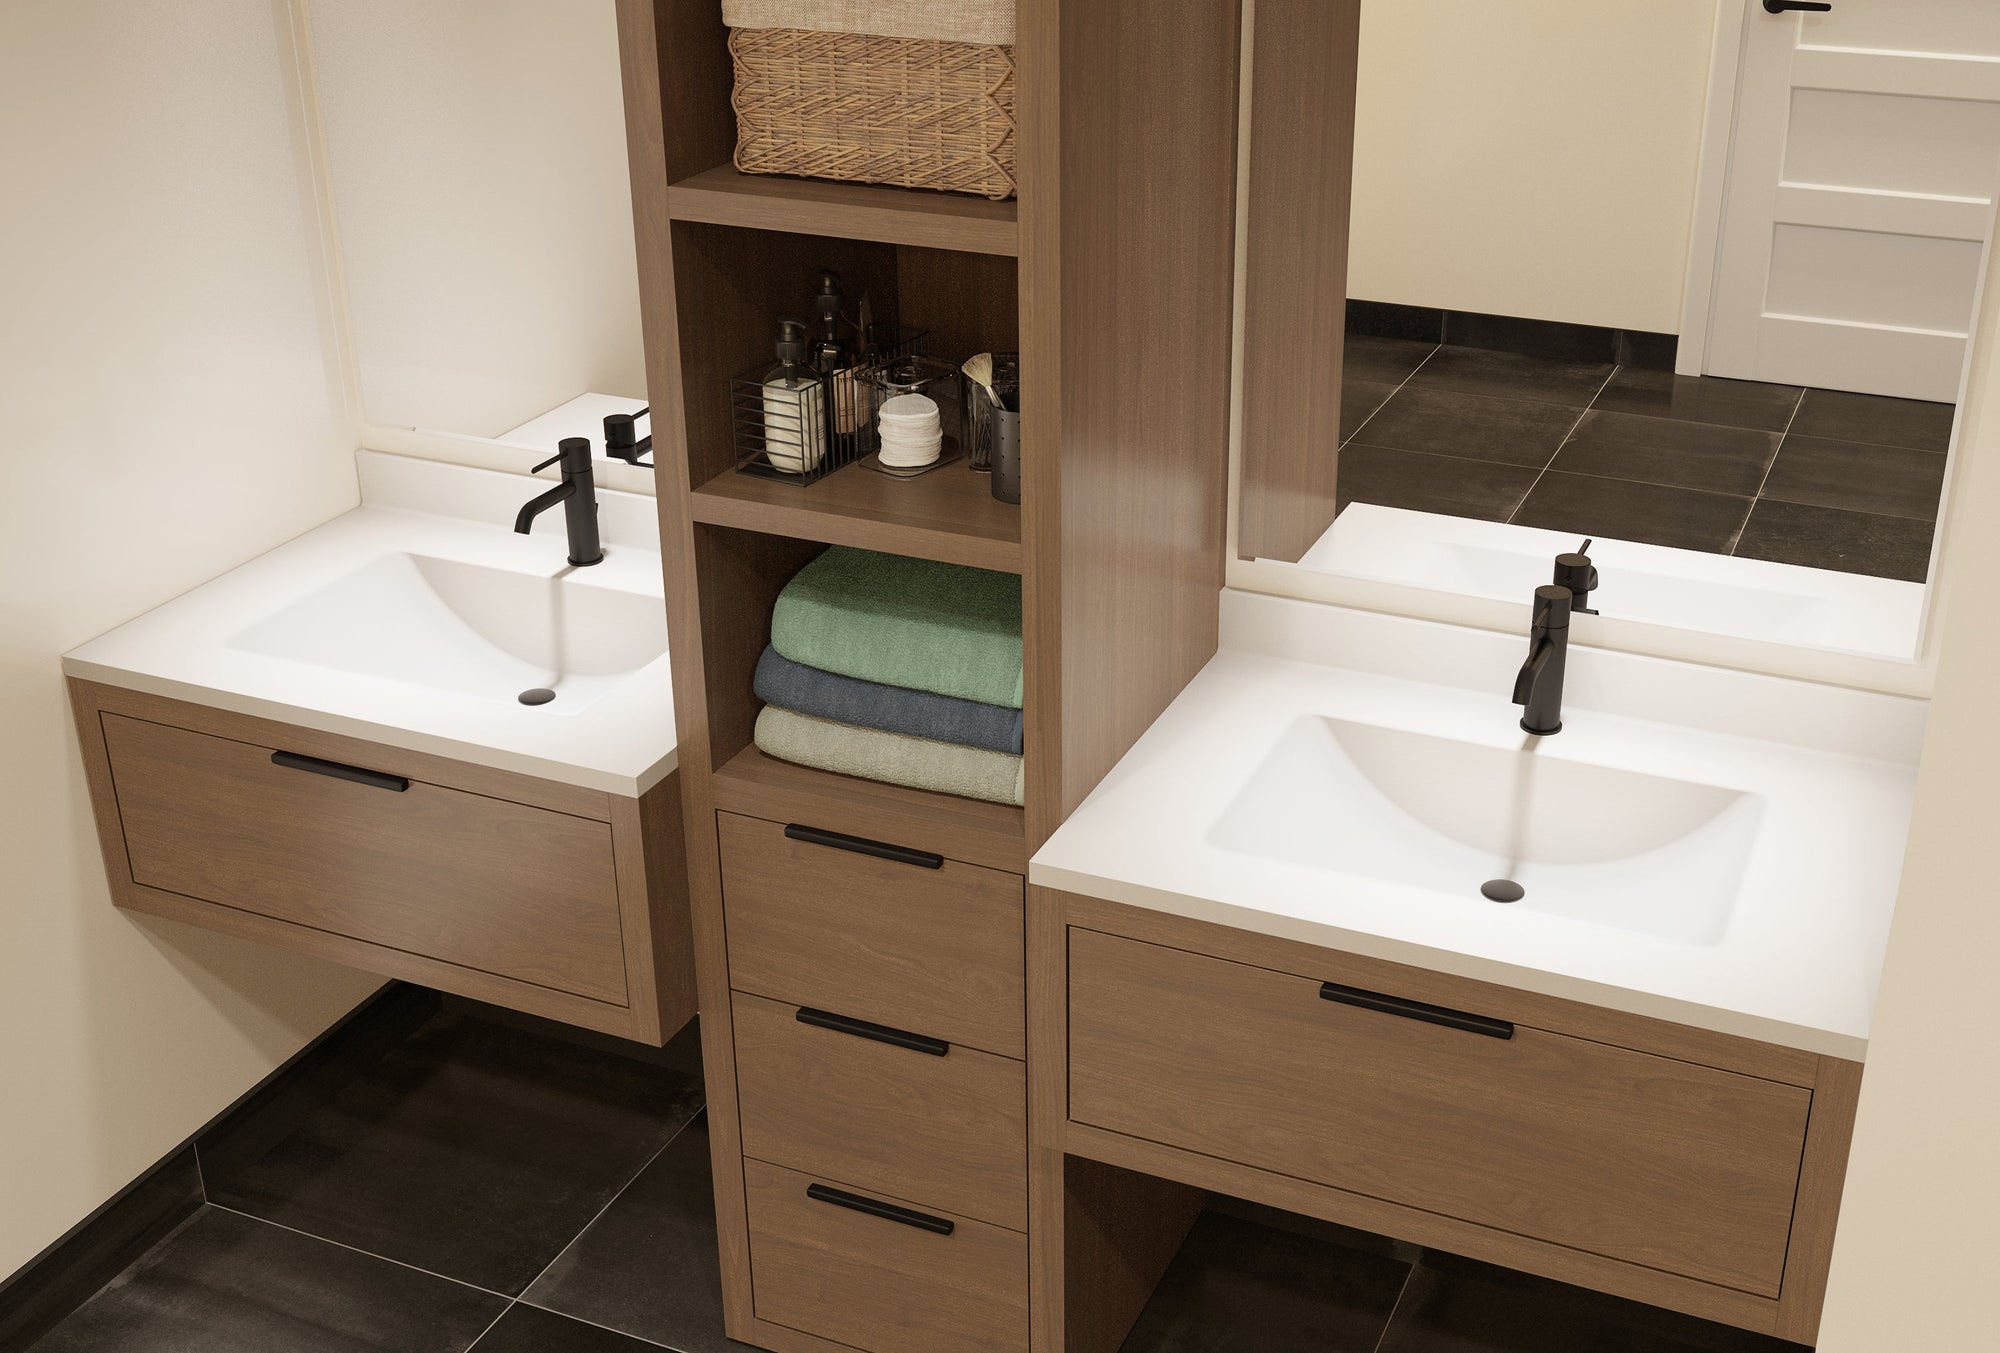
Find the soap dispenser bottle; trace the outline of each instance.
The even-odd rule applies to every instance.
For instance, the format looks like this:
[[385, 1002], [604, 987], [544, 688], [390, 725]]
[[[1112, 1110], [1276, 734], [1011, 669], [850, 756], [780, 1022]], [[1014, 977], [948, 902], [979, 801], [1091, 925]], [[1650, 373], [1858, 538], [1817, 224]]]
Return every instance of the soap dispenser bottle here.
[[855, 354], [850, 344], [841, 336], [841, 316], [844, 300], [838, 273], [830, 269], [820, 271], [815, 304], [819, 316], [818, 331], [812, 354], [813, 366], [825, 383], [828, 406], [827, 432], [834, 437], [850, 437], [868, 420], [862, 415], [857, 397], [858, 387], [854, 374]]
[[807, 337], [805, 325], [795, 320], [783, 320], [775, 347], [776, 362], [762, 381], [765, 458], [773, 468], [787, 474], [804, 476], [818, 469], [826, 452], [826, 431], [824, 382], [806, 361]]

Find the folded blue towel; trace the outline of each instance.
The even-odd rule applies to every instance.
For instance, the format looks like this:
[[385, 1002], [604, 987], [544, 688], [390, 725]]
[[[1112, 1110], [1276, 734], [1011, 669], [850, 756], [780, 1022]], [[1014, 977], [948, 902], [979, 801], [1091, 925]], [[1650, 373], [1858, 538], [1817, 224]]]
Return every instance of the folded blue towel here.
[[1023, 717], [1022, 710], [888, 685], [836, 674], [791, 661], [767, 645], [757, 667], [753, 683], [756, 695], [767, 704], [832, 721], [1014, 755], [1023, 753]]

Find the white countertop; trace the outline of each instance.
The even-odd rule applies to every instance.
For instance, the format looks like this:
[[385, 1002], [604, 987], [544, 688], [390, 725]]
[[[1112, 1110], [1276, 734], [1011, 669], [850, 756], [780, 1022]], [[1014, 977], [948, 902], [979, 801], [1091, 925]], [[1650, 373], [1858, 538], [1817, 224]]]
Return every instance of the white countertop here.
[[[365, 451], [358, 453], [363, 505], [69, 652], [62, 661], [67, 675], [623, 795], [640, 795], [677, 766], [675, 716], [664, 630], [664, 589], [653, 498], [598, 490], [605, 561], [580, 571], [568, 568], [561, 506], [544, 513], [526, 538], [511, 531], [515, 510], [554, 481]], [[630, 608], [647, 598], [662, 627], [656, 655], [629, 671], [580, 678], [583, 696], [550, 704], [532, 708], [509, 698], [511, 691], [468, 693], [447, 688], [449, 680], [420, 683], [283, 656], [246, 639], [301, 598], [372, 575], [369, 567], [411, 556], [522, 575], [530, 580], [553, 579]], [[511, 676], [520, 664], [501, 651], [476, 652], [478, 636], [466, 631], [466, 666]]]
[[1522, 639], [1254, 594], [1225, 592], [1223, 648], [1030, 862], [1032, 883], [1843, 1058], [1863, 1059], [1907, 831], [1925, 708], [1922, 702], [1573, 646], [1563, 732], [1542, 741], [1538, 756], [1682, 780], [1761, 797], [1762, 814], [1733, 907], [1713, 930], [1639, 929], [1405, 887], [1231, 847], [1217, 827], [1282, 741], [1314, 715], [1511, 749], [1522, 745], [1510, 688], [1527, 646]]

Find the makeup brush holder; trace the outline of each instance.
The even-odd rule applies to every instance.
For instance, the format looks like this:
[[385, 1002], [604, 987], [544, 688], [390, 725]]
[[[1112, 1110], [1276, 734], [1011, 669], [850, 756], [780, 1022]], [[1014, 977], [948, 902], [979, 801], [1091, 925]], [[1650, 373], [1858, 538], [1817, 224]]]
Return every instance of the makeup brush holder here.
[[[992, 358], [992, 393], [968, 376], [963, 378], [968, 443], [967, 448], [968, 467], [978, 473], [991, 471], [994, 444], [996, 439], [995, 414], [1010, 405], [1018, 410], [1019, 376], [1019, 356], [1014, 353], [993, 353]], [[994, 400], [995, 394], [1000, 398], [997, 406]]]

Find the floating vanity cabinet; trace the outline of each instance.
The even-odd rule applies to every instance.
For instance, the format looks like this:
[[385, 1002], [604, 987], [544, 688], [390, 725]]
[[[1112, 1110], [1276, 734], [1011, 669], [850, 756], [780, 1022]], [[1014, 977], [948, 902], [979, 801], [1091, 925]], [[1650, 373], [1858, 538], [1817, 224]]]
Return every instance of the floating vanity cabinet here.
[[1860, 1067], [1847, 1062], [1104, 902], [1071, 897], [1067, 935], [1067, 1149], [1079, 1154], [1801, 1341], [1816, 1329]]
[[122, 907], [186, 921], [563, 1021], [657, 1044], [676, 1032], [694, 1011], [677, 782], [672, 776], [638, 799], [620, 796], [75, 679], [70, 687], [114, 900]]

